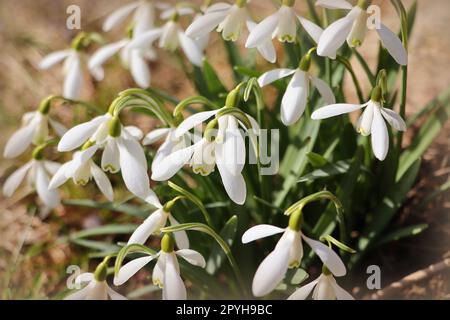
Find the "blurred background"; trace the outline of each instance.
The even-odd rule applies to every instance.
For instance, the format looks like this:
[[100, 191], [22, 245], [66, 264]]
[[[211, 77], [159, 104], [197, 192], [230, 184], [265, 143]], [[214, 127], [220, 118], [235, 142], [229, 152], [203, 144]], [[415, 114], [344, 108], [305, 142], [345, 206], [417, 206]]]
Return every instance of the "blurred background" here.
[[[36, 66], [45, 54], [67, 48], [77, 31], [66, 30], [66, 8], [73, 3], [81, 7], [82, 31], [101, 31], [101, 24], [108, 13], [128, 1], [109, 0], [0, 0], [0, 125], [2, 129], [0, 144], [1, 151], [10, 134], [18, 128], [23, 112], [34, 110], [42, 99], [49, 95], [61, 93], [62, 79], [60, 66], [40, 72]], [[46, 299], [55, 298], [64, 289], [67, 276], [65, 269], [70, 263], [88, 267], [86, 251], [67, 242], [69, 232], [100, 225], [107, 219], [120, 223], [120, 216], [97, 210], [75, 209], [71, 207], [59, 208], [44, 220], [32, 213], [26, 205], [27, 191], [10, 199], [0, 197], [0, 299]], [[421, 223], [429, 223], [429, 228], [417, 237], [401, 240], [372, 252], [363, 265], [376, 264], [382, 267], [382, 287], [387, 286], [404, 277], [450, 258], [449, 184], [450, 168], [450, 128], [448, 124], [425, 155], [419, 180], [397, 218], [392, 222], [396, 227]], [[407, 106], [408, 114], [416, 112], [443, 90], [450, 86], [450, 2], [446, 0], [418, 0], [418, 10], [409, 50], [409, 82]], [[187, 97], [195, 92], [177, 59], [160, 50], [158, 60], [151, 63], [152, 85], [180, 98]], [[414, 275], [405, 288], [390, 292], [386, 298], [450, 299], [450, 270], [447, 266], [428, 275], [423, 279]], [[105, 80], [99, 83], [92, 82], [83, 92], [83, 99], [105, 109], [118, 92], [134, 85], [129, 73], [116, 63], [108, 63]], [[210, 61], [220, 73], [226, 83], [231, 84], [231, 73], [222, 42], [214, 34], [207, 52]], [[397, 15], [388, 0], [373, 1], [382, 7], [382, 21], [394, 30], [399, 30]], [[352, 278], [353, 294], [358, 298], [371, 298], [371, 293], [365, 290], [366, 272], [362, 269], [355, 271], [357, 276]], [[371, 66], [378, 53], [378, 43], [372, 33], [360, 50]], [[0, 160], [0, 180], [2, 184], [10, 173], [26, 159], [26, 154], [23, 159]], [[253, 1], [254, 17], [258, 20], [274, 10], [271, 1]], [[109, 43], [123, 38], [123, 28], [119, 27], [104, 35]], [[68, 107], [61, 107], [57, 112], [59, 120], [69, 121], [71, 117]], [[138, 125], [145, 131], [152, 127], [153, 123], [145, 117]], [[354, 63], [361, 84], [367, 83], [358, 63]], [[350, 82], [345, 94], [352, 100], [357, 101]], [[296, 2], [299, 10], [306, 13], [306, 4], [301, 0]], [[404, 0], [405, 7], [409, 7], [413, 1]], [[143, 283], [149, 280], [135, 278], [136, 282]], [[81, 194], [90, 190], [78, 190]], [[270, 66], [262, 64], [264, 70]]]

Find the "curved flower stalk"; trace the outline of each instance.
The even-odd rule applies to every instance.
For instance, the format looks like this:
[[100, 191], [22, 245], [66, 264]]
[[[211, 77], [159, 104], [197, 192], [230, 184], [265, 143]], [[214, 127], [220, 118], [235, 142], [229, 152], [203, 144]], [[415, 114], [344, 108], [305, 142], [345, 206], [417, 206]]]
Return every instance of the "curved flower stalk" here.
[[12, 135], [6, 144], [4, 151], [4, 158], [14, 158], [22, 154], [31, 144], [38, 145], [43, 143], [50, 138], [49, 131], [49, 125], [58, 136], [63, 136], [67, 129], [62, 124], [53, 119], [49, 115], [49, 104], [52, 97], [50, 97], [43, 100], [38, 111], [28, 112], [23, 115], [22, 120], [22, 127]]
[[178, 256], [184, 259], [191, 264], [203, 268], [206, 266], [205, 260], [201, 254], [194, 250], [188, 249], [174, 250], [175, 240], [172, 234], [166, 232], [161, 241], [161, 249], [157, 254], [144, 256], [133, 260], [122, 266], [116, 274], [114, 280], [115, 285], [121, 285], [129, 279], [152, 260], [157, 259], [157, 262], [153, 270], [152, 279], [153, 283], [163, 289], [162, 296], [164, 300], [186, 300], [187, 297], [186, 288], [180, 274], [180, 270], [178, 262]]
[[310, 52], [302, 58], [297, 69], [276, 69], [266, 72], [258, 78], [258, 83], [261, 88], [278, 80], [292, 75], [292, 77], [282, 99], [281, 106], [281, 119], [284, 125], [291, 125], [297, 122], [303, 114], [307, 104], [310, 88], [310, 84], [314, 85], [324, 100], [326, 104], [335, 104], [335, 98], [332, 90], [326, 82], [316, 77], [309, 73], [311, 61]]
[[87, 284], [85, 287], [75, 292], [64, 298], [64, 300], [109, 300], [107, 299], [116, 300], [127, 300], [127, 298], [118, 293], [111, 289], [106, 280], [107, 274], [107, 265], [110, 258], [106, 257], [103, 262], [98, 265], [94, 273], [83, 273], [78, 276], [75, 280], [75, 284], [78, 285]]
[[55, 189], [64, 184], [67, 180], [72, 179], [75, 184], [83, 186], [86, 185], [93, 177], [100, 190], [109, 201], [113, 201], [113, 188], [107, 176], [101, 168], [95, 164], [95, 163], [91, 158], [97, 149], [91, 147], [85, 150], [76, 152], [74, 155], [72, 160], [62, 165], [54, 175], [49, 184], [49, 189]]
[[45, 144], [37, 147], [33, 152], [33, 159], [22, 166], [9, 176], [3, 186], [3, 194], [7, 197], [11, 197], [22, 183], [26, 179], [26, 183], [36, 191], [44, 206], [44, 212], [48, 212], [56, 207], [60, 204], [60, 196], [57, 190], [49, 190], [50, 175], [55, 174], [61, 166], [60, 164], [52, 161], [46, 160], [43, 157], [43, 150], [47, 145]]
[[[256, 27], [256, 23], [249, 17], [247, 6], [247, 1], [237, 0], [235, 4], [231, 5], [226, 3], [217, 3], [210, 6], [204, 10], [204, 15], [198, 16], [186, 30], [186, 35], [194, 39], [201, 39], [208, 36], [215, 29], [222, 34], [223, 39], [227, 41], [237, 41], [241, 36], [245, 27], [250, 32]], [[268, 40], [256, 46], [257, 49], [262, 56], [268, 61], [272, 63], [276, 62], [276, 52], [272, 42]]]
[[[316, 4], [329, 9], [341, 9], [350, 10], [347, 16], [338, 20], [333, 23], [325, 30], [320, 38], [317, 51], [320, 56], [330, 56], [335, 55], [338, 49], [347, 41], [349, 47], [359, 47], [363, 42], [368, 30], [367, 21], [369, 17], [366, 11], [370, 2], [367, 0], [359, 0], [357, 5], [353, 6], [348, 2], [344, 0], [340, 1], [326, 0], [318, 0]], [[384, 24], [380, 23], [376, 30], [382, 44], [399, 65], [407, 65], [408, 59], [407, 52], [402, 43], [395, 33], [388, 29]]]
[[155, 29], [136, 35], [130, 44], [130, 48], [136, 49], [145, 47], [146, 46], [154, 41], [159, 39], [159, 47], [172, 52], [181, 47], [182, 50], [190, 62], [196, 66], [201, 67], [204, 56], [203, 52], [205, 48], [200, 46], [202, 44], [194, 40], [186, 35], [184, 30], [181, 27], [179, 23], [180, 12], [176, 10], [167, 22], [160, 28]]
[[315, 300], [355, 300], [348, 292], [338, 285], [332, 273], [324, 266], [321, 275], [316, 279], [308, 284], [301, 287], [295, 291], [292, 295], [288, 297], [288, 300], [305, 300], [309, 295], [314, 288], [312, 298]]
[[[39, 68], [43, 70], [51, 67], [63, 61], [63, 72], [64, 78], [63, 93], [63, 97], [67, 99], [74, 100], [79, 99], [83, 85], [85, 69], [87, 71], [87, 61], [88, 59], [86, 55], [83, 51], [84, 48], [88, 47], [91, 42], [96, 41], [96, 34], [88, 34], [81, 32], [72, 42], [71, 49], [56, 51], [44, 57], [39, 64]], [[104, 77], [102, 68], [97, 68], [89, 71], [96, 80], [100, 80]]]
[[135, 31], [130, 33], [134, 34], [128, 38], [103, 46], [93, 54], [88, 63], [89, 70], [93, 71], [94, 70], [102, 69], [102, 67], [105, 62], [119, 52], [122, 65], [126, 68], [130, 70], [132, 76], [137, 85], [143, 88], [147, 88], [150, 86], [151, 78], [151, 72], [146, 60], [151, 61], [156, 58], [156, 52], [150, 47], [149, 43], [147, 47], [139, 48], [130, 48], [129, 44], [136, 35]]
[[[202, 139], [190, 146], [179, 150], [172, 153], [156, 166], [152, 174], [152, 179], [156, 181], [164, 181], [169, 179], [179, 171], [186, 164], [189, 162], [195, 173], [206, 176], [213, 172], [217, 165], [225, 189], [231, 200], [238, 204], [244, 204], [246, 197], [246, 185], [242, 173], [245, 162], [246, 156], [245, 142], [239, 129], [239, 125], [246, 128], [242, 122], [233, 115], [229, 114], [224, 115], [220, 115], [220, 112], [226, 109], [235, 109], [230, 107], [226, 107], [219, 110], [200, 112], [189, 117], [180, 124], [175, 132], [175, 137], [181, 137], [193, 128], [212, 117], [217, 117], [209, 123]], [[243, 114], [251, 123], [253, 129], [258, 128], [257, 122], [248, 115]], [[212, 131], [217, 125], [217, 133], [216, 137], [211, 136]]]
[[[173, 216], [170, 211], [173, 205], [179, 198], [175, 198], [164, 206], [158, 209], [149, 215], [143, 223], [134, 231], [129, 240], [127, 244], [139, 244], [143, 245], [148, 239], [152, 234], [160, 233], [160, 229], [166, 226], [168, 220], [173, 227], [180, 224]], [[174, 232], [174, 234], [176, 243], [178, 248], [183, 249], [189, 249], [189, 240], [185, 231]]]
[[134, 12], [131, 24], [134, 26], [134, 31], [136, 34], [140, 34], [153, 28], [154, 28], [155, 18], [155, 6], [152, 0], [140, 0], [125, 5], [119, 8], [114, 11], [108, 16], [104, 22], [103, 27], [103, 31], [107, 32], [111, 30], [115, 27], [122, 23], [128, 17]]
[[283, 0], [281, 6], [278, 11], [261, 21], [251, 32], [246, 42], [245, 46], [248, 48], [254, 48], [275, 38], [276, 38], [281, 42], [287, 42], [292, 43], [296, 41], [297, 35], [297, 27], [299, 23], [303, 28], [316, 43], [319, 41], [323, 30], [318, 26], [312, 22], [304, 18], [297, 15], [293, 7], [295, 3], [295, 0]]
[[124, 127], [119, 120], [118, 115], [114, 116], [109, 113], [97, 117], [88, 122], [77, 125], [68, 131], [61, 139], [58, 145], [58, 151], [63, 152], [71, 151], [85, 144], [90, 145], [94, 152], [100, 148], [104, 148], [102, 156], [101, 165], [102, 169], [107, 172], [116, 173], [120, 171], [125, 184], [128, 190], [136, 196], [151, 204], [160, 207], [161, 205], [156, 195], [150, 188], [150, 183], [147, 172], [147, 163], [144, 150], [139, 141], [143, 136], [141, 130], [133, 126]]
[[365, 108], [357, 123], [357, 131], [364, 136], [371, 135], [372, 147], [375, 157], [381, 161], [385, 159], [389, 150], [389, 133], [385, 121], [386, 121], [395, 129], [399, 131], [406, 131], [407, 129], [406, 124], [400, 116], [392, 110], [383, 107], [381, 96], [382, 95], [380, 87], [376, 86], [372, 92], [371, 99], [366, 103], [361, 105], [349, 104], [335, 104], [323, 107], [313, 112], [312, 119], [317, 120], [324, 119], [351, 112]]

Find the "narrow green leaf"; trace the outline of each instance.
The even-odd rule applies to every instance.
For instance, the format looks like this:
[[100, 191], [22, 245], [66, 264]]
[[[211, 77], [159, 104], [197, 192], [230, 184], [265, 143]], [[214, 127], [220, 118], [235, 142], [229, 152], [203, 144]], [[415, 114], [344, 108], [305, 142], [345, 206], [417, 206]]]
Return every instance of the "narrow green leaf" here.
[[112, 234], [110, 235], [119, 234], [131, 234], [137, 227], [138, 226], [134, 224], [122, 225], [116, 225], [112, 224], [110, 225], [105, 225], [100, 227], [83, 230], [79, 232], [72, 234], [71, 237], [72, 239], [76, 239], [96, 236], [103, 235], [107, 235]]
[[208, 59], [204, 59], [203, 62], [203, 72], [206, 83], [208, 87], [208, 90], [213, 94], [217, 96], [221, 93], [225, 93], [228, 91], [227, 90], [219, 78], [216, 72], [207, 60]]
[[408, 237], [415, 236], [421, 233], [428, 228], [428, 224], [419, 224], [417, 225], [409, 226], [395, 231], [383, 237], [377, 242], [376, 246], [382, 246], [382, 245]]
[[322, 178], [326, 178], [333, 177], [339, 175], [344, 174], [349, 171], [351, 160], [342, 160], [335, 163], [329, 164], [321, 168], [315, 170], [301, 177], [297, 182], [308, 182], [316, 180]]
[[139, 207], [126, 204], [107, 202], [100, 203], [93, 200], [87, 199], [77, 199], [73, 200], [64, 200], [63, 205], [84, 207], [97, 209], [102, 210], [107, 210], [117, 212], [121, 212], [133, 216], [142, 218], [146, 218], [148, 216], [148, 212], [150, 212], [156, 209], [152, 206], [145, 206]]

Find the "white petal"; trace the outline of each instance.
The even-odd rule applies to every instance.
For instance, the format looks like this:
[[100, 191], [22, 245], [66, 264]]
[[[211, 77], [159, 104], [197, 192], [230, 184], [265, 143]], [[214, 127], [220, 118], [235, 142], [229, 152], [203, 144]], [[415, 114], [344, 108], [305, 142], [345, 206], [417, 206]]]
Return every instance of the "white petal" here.
[[345, 0], [317, 0], [315, 4], [324, 8], [331, 9], [346, 9], [350, 10], [352, 9], [352, 5], [348, 2]]
[[337, 284], [336, 280], [333, 277], [330, 282], [333, 288], [337, 299], [340, 300], [355, 300], [352, 295], [345, 290]]
[[32, 142], [36, 131], [39, 124], [37, 117], [28, 124], [17, 131], [11, 136], [6, 145], [4, 151], [4, 158], [14, 158], [18, 156], [24, 152], [28, 148]]
[[229, 167], [225, 163], [226, 160], [221, 160], [225, 158], [224, 149], [220, 147], [216, 148], [217, 166], [221, 176], [222, 182], [227, 193], [231, 200], [237, 204], [241, 205], [245, 203], [247, 192], [246, 188], [246, 184], [241, 172], [237, 170], [230, 171]]
[[138, 258], [131, 261], [121, 267], [116, 277], [114, 277], [114, 285], [117, 286], [121, 285], [127, 281], [135, 274], [146, 265], [156, 257], [157, 256], [146, 256], [144, 257]]
[[302, 234], [302, 237], [319, 257], [322, 261], [332, 273], [336, 276], [344, 276], [346, 273], [346, 269], [344, 264], [338, 255], [331, 249], [326, 245], [320, 242], [307, 237]]
[[54, 120], [50, 119], [49, 120], [50, 126], [51, 126], [57, 135], [61, 137], [67, 132], [67, 128], [62, 124]]
[[129, 300], [126, 297], [118, 293], [112, 289], [108, 286], [107, 287], [107, 292], [111, 299], [112, 300]]
[[41, 69], [45, 69], [49, 68], [67, 58], [73, 51], [71, 50], [61, 50], [63, 51], [58, 51], [51, 53], [43, 58], [39, 64], [39, 68]]
[[407, 127], [405, 122], [397, 113], [392, 110], [385, 108], [381, 108], [381, 113], [386, 120], [392, 127], [398, 131], [406, 131]]
[[113, 139], [109, 139], [106, 144], [102, 155], [101, 164], [102, 169], [106, 172], [117, 173], [120, 169], [120, 157], [119, 150], [117, 145]]
[[[245, 142], [243, 137], [238, 127], [237, 120], [233, 117], [229, 117], [227, 128], [225, 132], [224, 143], [216, 143], [216, 162], [219, 163], [219, 162], [227, 168], [229, 172], [235, 175], [241, 173], [245, 164], [246, 156], [246, 151]], [[220, 128], [220, 121], [219, 126]]]
[[311, 79], [313, 84], [317, 89], [327, 105], [336, 103], [335, 98], [335, 97], [332, 90], [328, 84], [324, 81], [316, 77], [311, 77]]
[[103, 25], [103, 31], [107, 32], [108, 31], [109, 31], [116, 26], [126, 19], [127, 16], [135, 9], [141, 4], [137, 1], [130, 4], [121, 7], [110, 14], [105, 21]]
[[11, 197], [17, 189], [24, 179], [28, 171], [31, 167], [33, 165], [33, 161], [30, 161], [11, 174], [5, 182], [3, 186], [3, 193], [5, 197]]
[[88, 67], [91, 71], [101, 66], [109, 59], [113, 56], [128, 43], [128, 40], [121, 40], [121, 41], [109, 44], [102, 47], [93, 54], [88, 63]]
[[386, 158], [389, 148], [389, 136], [387, 127], [379, 109], [380, 108], [374, 107], [374, 116], [372, 126], [372, 133], [371, 131], [372, 139], [372, 147], [375, 157], [381, 161], [382, 161]]
[[278, 11], [266, 18], [262, 21], [253, 29], [248, 38], [245, 45], [248, 48], [253, 48], [264, 43], [272, 38], [273, 33], [276, 28], [279, 21], [279, 16]]
[[176, 130], [175, 135], [178, 138], [185, 134], [188, 131], [207, 120], [213, 116], [217, 114], [218, 110], [211, 110], [213, 111], [209, 111], [199, 112], [186, 118], [178, 127]]
[[289, 259], [290, 243], [286, 241], [282, 243], [278, 243], [276, 248], [262, 261], [255, 274], [252, 285], [253, 294], [257, 297], [263, 296], [274, 290], [283, 279], [288, 268], [289, 264]]
[[193, 38], [193, 39], [201, 37], [209, 33], [215, 29], [226, 16], [228, 12], [227, 8], [226, 10], [215, 11], [209, 12], [204, 15], [199, 17], [193, 21], [191, 25], [185, 31], [187, 36]]
[[161, 228], [165, 226], [168, 214], [163, 211], [162, 209], [158, 209], [151, 214], [145, 220], [133, 233], [129, 239], [127, 244], [144, 244], [150, 236]]
[[149, 67], [146, 62], [140, 50], [131, 50], [130, 66], [130, 70], [134, 80], [141, 88], [148, 88], [150, 85], [151, 76]]
[[180, 31], [179, 30], [178, 35], [181, 47], [186, 56], [190, 62], [196, 66], [201, 67], [203, 63], [204, 54], [203, 53], [201, 49], [195, 41], [191, 38], [187, 36], [184, 32]]
[[152, 1], [138, 1], [140, 2], [139, 6], [135, 12], [133, 21], [134, 21], [133, 33], [137, 35], [142, 33], [153, 28], [155, 23], [155, 9], [154, 5]]
[[155, 143], [160, 140], [166, 137], [172, 129], [170, 128], [161, 128], [150, 131], [147, 135], [146, 135], [143, 141], [143, 145], [149, 145]]
[[184, 283], [179, 274], [177, 267], [178, 263], [174, 254], [167, 254], [166, 259], [164, 276], [163, 297], [164, 300], [186, 300], [187, 295], [186, 290]]
[[317, 45], [318, 44], [322, 35], [324, 30], [320, 27], [311, 21], [302, 17], [298, 16], [299, 21], [303, 28], [310, 36], [314, 41]]
[[49, 191], [49, 178], [42, 164], [43, 163], [36, 163], [36, 190], [38, 194], [40, 199], [44, 202], [44, 204], [50, 208], [54, 208], [60, 203], [60, 199], [59, 192], [54, 189]]
[[314, 111], [312, 115], [311, 116], [312, 119], [317, 120], [325, 119], [339, 115], [352, 112], [360, 109], [366, 106], [367, 104], [362, 105], [350, 104], [333, 104], [318, 109], [318, 110]]
[[79, 275], [75, 278], [75, 284], [80, 284], [93, 281], [95, 278], [93, 273], [86, 272]]
[[91, 168], [91, 173], [97, 185], [100, 190], [105, 196], [109, 201], [113, 201], [113, 189], [111, 183], [108, 178], [106, 174], [95, 164], [92, 161]]
[[316, 285], [318, 281], [318, 279], [315, 280], [301, 287], [295, 291], [292, 295], [288, 297], [288, 300], [305, 300], [309, 295]]
[[[188, 239], [186, 231], [183, 230], [183, 231], [176, 232], [174, 233], [175, 239], [176, 244], [179, 249], [188, 249], [189, 247], [189, 239]], [[179, 223], [170, 213], [169, 215], [169, 219], [171, 226], [175, 226], [180, 224]]]
[[320, 38], [318, 45], [317, 51], [318, 55], [323, 56], [327, 56], [331, 57], [336, 55], [336, 52], [344, 43], [351, 30], [353, 23], [355, 19], [354, 16], [349, 14], [345, 17], [338, 20], [333, 23], [324, 30]]
[[275, 69], [267, 72], [261, 75], [258, 79], [258, 83], [260, 87], [263, 87], [276, 81], [283, 78], [293, 74], [297, 71], [294, 69], [281, 68], [279, 69]]
[[93, 285], [89, 284], [88, 285], [84, 287], [84, 288], [73, 293], [65, 297], [64, 300], [85, 300], [87, 296], [91, 290]]
[[144, 48], [148, 47], [150, 45], [162, 35], [163, 31], [161, 28], [157, 28], [159, 29], [153, 29], [138, 35], [134, 37], [127, 47], [131, 49]]
[[69, 59], [67, 73], [64, 82], [64, 97], [68, 99], [76, 100], [80, 96], [81, 88], [83, 80], [83, 75], [80, 58], [77, 53], [68, 58]]
[[110, 118], [108, 115], [103, 115], [95, 118], [88, 122], [80, 124], [68, 130], [61, 139], [58, 145], [58, 152], [65, 152], [73, 150], [79, 147], [87, 141], [95, 132], [99, 126]]
[[398, 36], [390, 30], [383, 24], [381, 24], [380, 29], [377, 29], [377, 32], [383, 45], [398, 64], [403, 65], [407, 65], [408, 61], [408, 56], [407, 52]]
[[137, 141], [128, 139], [118, 139], [118, 145], [120, 156], [120, 166], [123, 179], [127, 189], [135, 195], [143, 199], [146, 199], [151, 191], [150, 188], [150, 183], [147, 172], [147, 167], [142, 164], [146, 161], [144, 152], [141, 145]]
[[257, 225], [253, 227], [252, 227], [245, 232], [242, 237], [242, 243], [248, 243], [253, 241], [259, 239], [281, 233], [285, 231], [286, 230], [275, 226], [274, 226], [266, 224], [260, 224], [262, 225]]
[[142, 130], [138, 127], [136, 126], [126, 126], [122, 129], [124, 129], [124, 133], [126, 138], [133, 138], [137, 140], [141, 140], [142, 139], [144, 135]]
[[309, 85], [306, 73], [300, 70], [297, 70], [289, 83], [289, 84], [283, 97], [281, 107], [281, 116], [282, 122], [286, 125], [291, 125], [298, 121], [304, 112], [307, 102], [309, 88]]
[[206, 266], [206, 262], [203, 256], [198, 252], [194, 250], [188, 249], [182, 249], [175, 252], [176, 254], [184, 259], [191, 264], [195, 266], [197, 266], [203, 268]]
[[213, 12], [226, 10], [232, 7], [230, 6], [233, 6], [228, 3], [222, 2], [218, 2], [209, 6], [205, 11], [205, 13], [209, 13]]
[[161, 252], [153, 270], [152, 275], [152, 281], [154, 285], [158, 285], [161, 289], [162, 287], [164, 282], [164, 278], [165, 262], [166, 254], [163, 252]]
[[53, 176], [49, 184], [49, 189], [54, 189], [59, 187], [67, 181], [70, 177], [69, 173], [74, 163], [73, 161], [69, 161], [61, 166], [58, 170]]

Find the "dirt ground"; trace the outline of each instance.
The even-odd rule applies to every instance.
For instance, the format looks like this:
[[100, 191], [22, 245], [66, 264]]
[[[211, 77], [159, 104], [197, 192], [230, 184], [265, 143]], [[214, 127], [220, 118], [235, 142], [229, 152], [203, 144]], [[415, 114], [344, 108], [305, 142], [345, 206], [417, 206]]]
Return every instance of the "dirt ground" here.
[[[89, 31], [100, 30], [102, 18], [123, 1], [114, 0], [0, 0], [0, 92], [0, 123], [2, 130], [0, 141], [1, 151], [7, 138], [17, 126], [24, 111], [33, 109], [37, 103], [47, 95], [60, 91], [61, 78], [59, 67], [48, 71], [39, 72], [36, 67], [42, 56], [51, 51], [65, 48], [74, 34], [65, 28], [66, 9], [69, 4], [79, 4], [82, 11], [82, 27]], [[392, 226], [404, 226], [420, 223], [430, 223], [430, 228], [417, 237], [400, 241], [380, 249], [367, 259], [382, 264], [384, 287], [412, 273], [450, 258], [449, 192], [442, 193], [424, 206], [420, 205], [427, 196], [448, 181], [450, 173], [450, 126], [446, 127], [425, 156], [420, 180], [410, 195], [410, 199]], [[24, 297], [43, 298], [55, 293], [62, 270], [52, 270], [48, 265], [66, 264], [73, 249], [62, 238], [55, 238], [58, 233], [57, 224], [51, 224], [36, 217], [30, 218], [24, 205], [16, 203], [17, 198], [9, 199], [0, 198], [0, 274], [9, 276], [0, 277], [0, 294], [6, 286], [15, 287], [10, 297]], [[418, 0], [418, 16], [410, 43], [409, 74], [407, 109], [409, 114], [417, 111], [444, 89], [450, 87], [450, 38], [447, 33], [450, 29], [450, 0]], [[403, 288], [390, 293], [387, 298], [450, 299], [450, 268], [418, 281], [414, 281]], [[163, 55], [161, 63], [152, 63], [153, 84], [181, 98], [193, 94], [193, 88], [187, 81], [177, 60]], [[96, 102], [103, 103], [112, 99], [114, 94], [122, 89], [133, 85], [129, 75], [118, 68], [107, 67], [107, 80], [96, 85], [108, 95], [98, 98]], [[222, 47], [215, 37], [208, 53], [216, 67], [224, 72], [226, 78], [230, 77]], [[388, 0], [373, 1], [384, 8], [382, 21], [390, 27], [398, 29], [398, 20]], [[375, 35], [371, 34], [361, 49], [370, 62], [374, 62], [378, 51]], [[0, 164], [0, 182], [4, 180], [14, 162], [1, 159]], [[75, 218], [70, 223], [80, 228], [94, 222], [88, 213], [80, 213], [83, 218], [82, 223]], [[271, 9], [270, 1], [255, 1], [258, 16]], [[352, 290], [356, 296], [370, 298], [370, 293], [362, 289], [365, 285], [358, 285]], [[90, 100], [94, 89], [93, 85], [83, 92], [84, 100]], [[106, 35], [109, 41], [121, 38], [120, 31], [115, 31]], [[69, 117], [67, 110], [60, 110], [61, 118]], [[357, 68], [361, 83], [365, 83], [362, 71]], [[67, 219], [67, 212], [56, 212], [63, 219]], [[297, 1], [299, 8], [306, 8], [302, 1]], [[408, 8], [412, 0], [404, 0]], [[24, 250], [30, 258], [24, 259]], [[36, 243], [46, 243], [38, 247]], [[152, 125], [145, 123], [143, 127]], [[31, 293], [27, 288], [33, 288]]]

